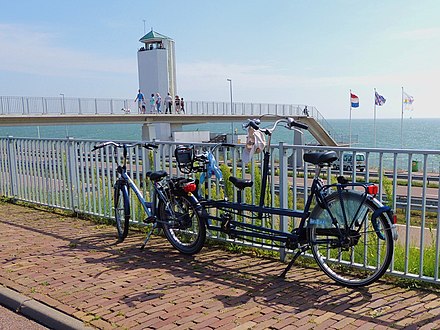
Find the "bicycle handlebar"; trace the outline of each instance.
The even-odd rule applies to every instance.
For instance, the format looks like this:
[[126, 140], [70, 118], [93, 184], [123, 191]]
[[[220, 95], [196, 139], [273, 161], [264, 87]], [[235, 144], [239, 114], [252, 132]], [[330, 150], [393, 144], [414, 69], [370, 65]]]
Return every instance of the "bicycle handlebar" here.
[[109, 145], [111, 145], [117, 148], [132, 148], [137, 146], [141, 146], [149, 150], [157, 149], [158, 147], [157, 145], [150, 143], [139, 143], [129, 144], [117, 143], [113, 141], [109, 141], [94, 146], [92, 150], [90, 151], [95, 151], [99, 149], [103, 148]]
[[[281, 118], [277, 120], [271, 129], [265, 129], [265, 132], [273, 133], [272, 132], [279, 123], [284, 122], [288, 125], [285, 126], [289, 129], [294, 129], [296, 128], [308, 130], [308, 126], [307, 125], [294, 120], [292, 117], [281, 117]], [[255, 119], [248, 119], [248, 122], [243, 124], [243, 128], [247, 129], [245, 128], [251, 127], [255, 130], [264, 130], [260, 128], [261, 121], [259, 117]]]

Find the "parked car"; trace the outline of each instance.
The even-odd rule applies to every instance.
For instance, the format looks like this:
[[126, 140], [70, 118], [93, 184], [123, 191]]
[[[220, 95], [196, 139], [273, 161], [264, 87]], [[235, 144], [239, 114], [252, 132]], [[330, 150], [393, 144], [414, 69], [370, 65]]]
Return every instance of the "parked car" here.
[[[342, 157], [343, 169], [343, 170], [352, 171], [353, 167], [353, 154], [351, 153], [344, 153]], [[357, 152], [356, 157], [356, 163], [355, 161], [356, 170], [362, 172], [364, 171], [366, 166], [365, 159], [365, 155]], [[340, 164], [341, 162], [339, 158], [338, 160], [333, 163], [333, 168], [338, 170], [340, 168]]]

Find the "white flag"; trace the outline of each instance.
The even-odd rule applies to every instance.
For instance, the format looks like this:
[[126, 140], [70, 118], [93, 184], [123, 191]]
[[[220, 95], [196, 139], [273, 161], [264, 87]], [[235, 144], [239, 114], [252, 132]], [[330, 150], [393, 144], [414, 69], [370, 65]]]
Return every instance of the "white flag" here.
[[414, 98], [408, 94], [404, 92], [403, 93], [403, 106], [405, 110], [413, 110], [413, 106]]

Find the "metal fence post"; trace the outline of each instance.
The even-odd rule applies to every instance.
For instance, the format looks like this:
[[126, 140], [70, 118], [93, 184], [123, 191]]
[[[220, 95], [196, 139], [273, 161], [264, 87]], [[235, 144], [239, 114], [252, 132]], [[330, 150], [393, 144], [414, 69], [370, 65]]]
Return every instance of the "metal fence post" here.
[[22, 105], [22, 115], [25, 115], [25, 110], [24, 101], [24, 97], [22, 97], [21, 99], [22, 103], [21, 101]]
[[79, 168], [77, 164], [77, 158], [74, 138], [68, 136], [67, 150], [68, 150], [67, 154], [68, 176], [69, 184], [68, 182], [69, 189], [68, 193], [69, 195], [70, 205], [72, 212], [76, 212], [78, 208], [79, 202], [79, 184], [78, 177], [79, 179], [78, 170]]
[[8, 165], [8, 169], [10, 177], [10, 192], [11, 196], [16, 197], [17, 189], [17, 181], [16, 158], [16, 154], [15, 141], [12, 136], [8, 136], [7, 139], [7, 151]]
[[[287, 163], [286, 150], [283, 142], [279, 142], [279, 187], [280, 209], [288, 209], [288, 168]], [[285, 216], [280, 216], [280, 231], [286, 232], [288, 227], [287, 220]], [[285, 248], [280, 248], [280, 258], [283, 262], [286, 257], [286, 252]]]

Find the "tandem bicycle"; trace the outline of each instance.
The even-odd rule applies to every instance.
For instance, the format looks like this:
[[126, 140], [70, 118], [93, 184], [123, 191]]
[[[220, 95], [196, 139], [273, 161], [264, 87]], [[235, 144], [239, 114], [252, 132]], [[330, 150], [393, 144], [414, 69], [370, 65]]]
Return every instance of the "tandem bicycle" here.
[[[252, 187], [254, 183], [243, 174], [242, 178], [231, 176], [229, 180], [237, 191], [236, 201], [230, 201], [226, 198], [214, 199], [200, 193], [199, 201], [203, 209], [204, 226], [209, 230], [225, 234], [231, 239], [238, 239], [242, 241], [251, 241], [262, 247], [287, 249], [295, 253], [285, 269], [280, 275], [284, 277], [298, 257], [307, 251], [311, 252], [321, 270], [334, 281], [345, 286], [352, 287], [366, 286], [379, 279], [386, 271], [392, 259], [397, 232], [395, 227], [396, 217], [390, 207], [384, 205], [376, 198], [379, 186], [369, 183], [350, 182], [342, 176], [337, 177], [337, 183], [326, 184], [322, 178], [323, 168], [331, 166], [338, 158], [335, 151], [313, 152], [304, 153], [303, 161], [314, 165], [315, 169], [310, 191], [304, 191], [304, 210], [296, 210], [265, 205], [270, 167], [270, 140], [277, 126], [284, 125], [287, 129], [302, 132], [307, 126], [289, 117], [275, 116], [273, 126], [269, 128], [261, 128], [261, 118], [249, 120], [243, 126], [249, 133], [259, 131], [268, 137], [268, 143], [263, 152], [260, 198], [257, 205], [247, 203], [243, 198], [246, 189]], [[184, 173], [200, 173], [204, 182], [214, 173], [221, 185], [222, 175], [217, 165], [212, 148], [197, 155], [194, 146], [178, 146], [174, 152], [180, 171]], [[289, 223], [291, 230], [281, 230], [280, 222], [284, 219], [296, 219], [300, 222], [295, 226], [293, 221]], [[204, 239], [205, 235], [200, 235], [200, 240]]]

